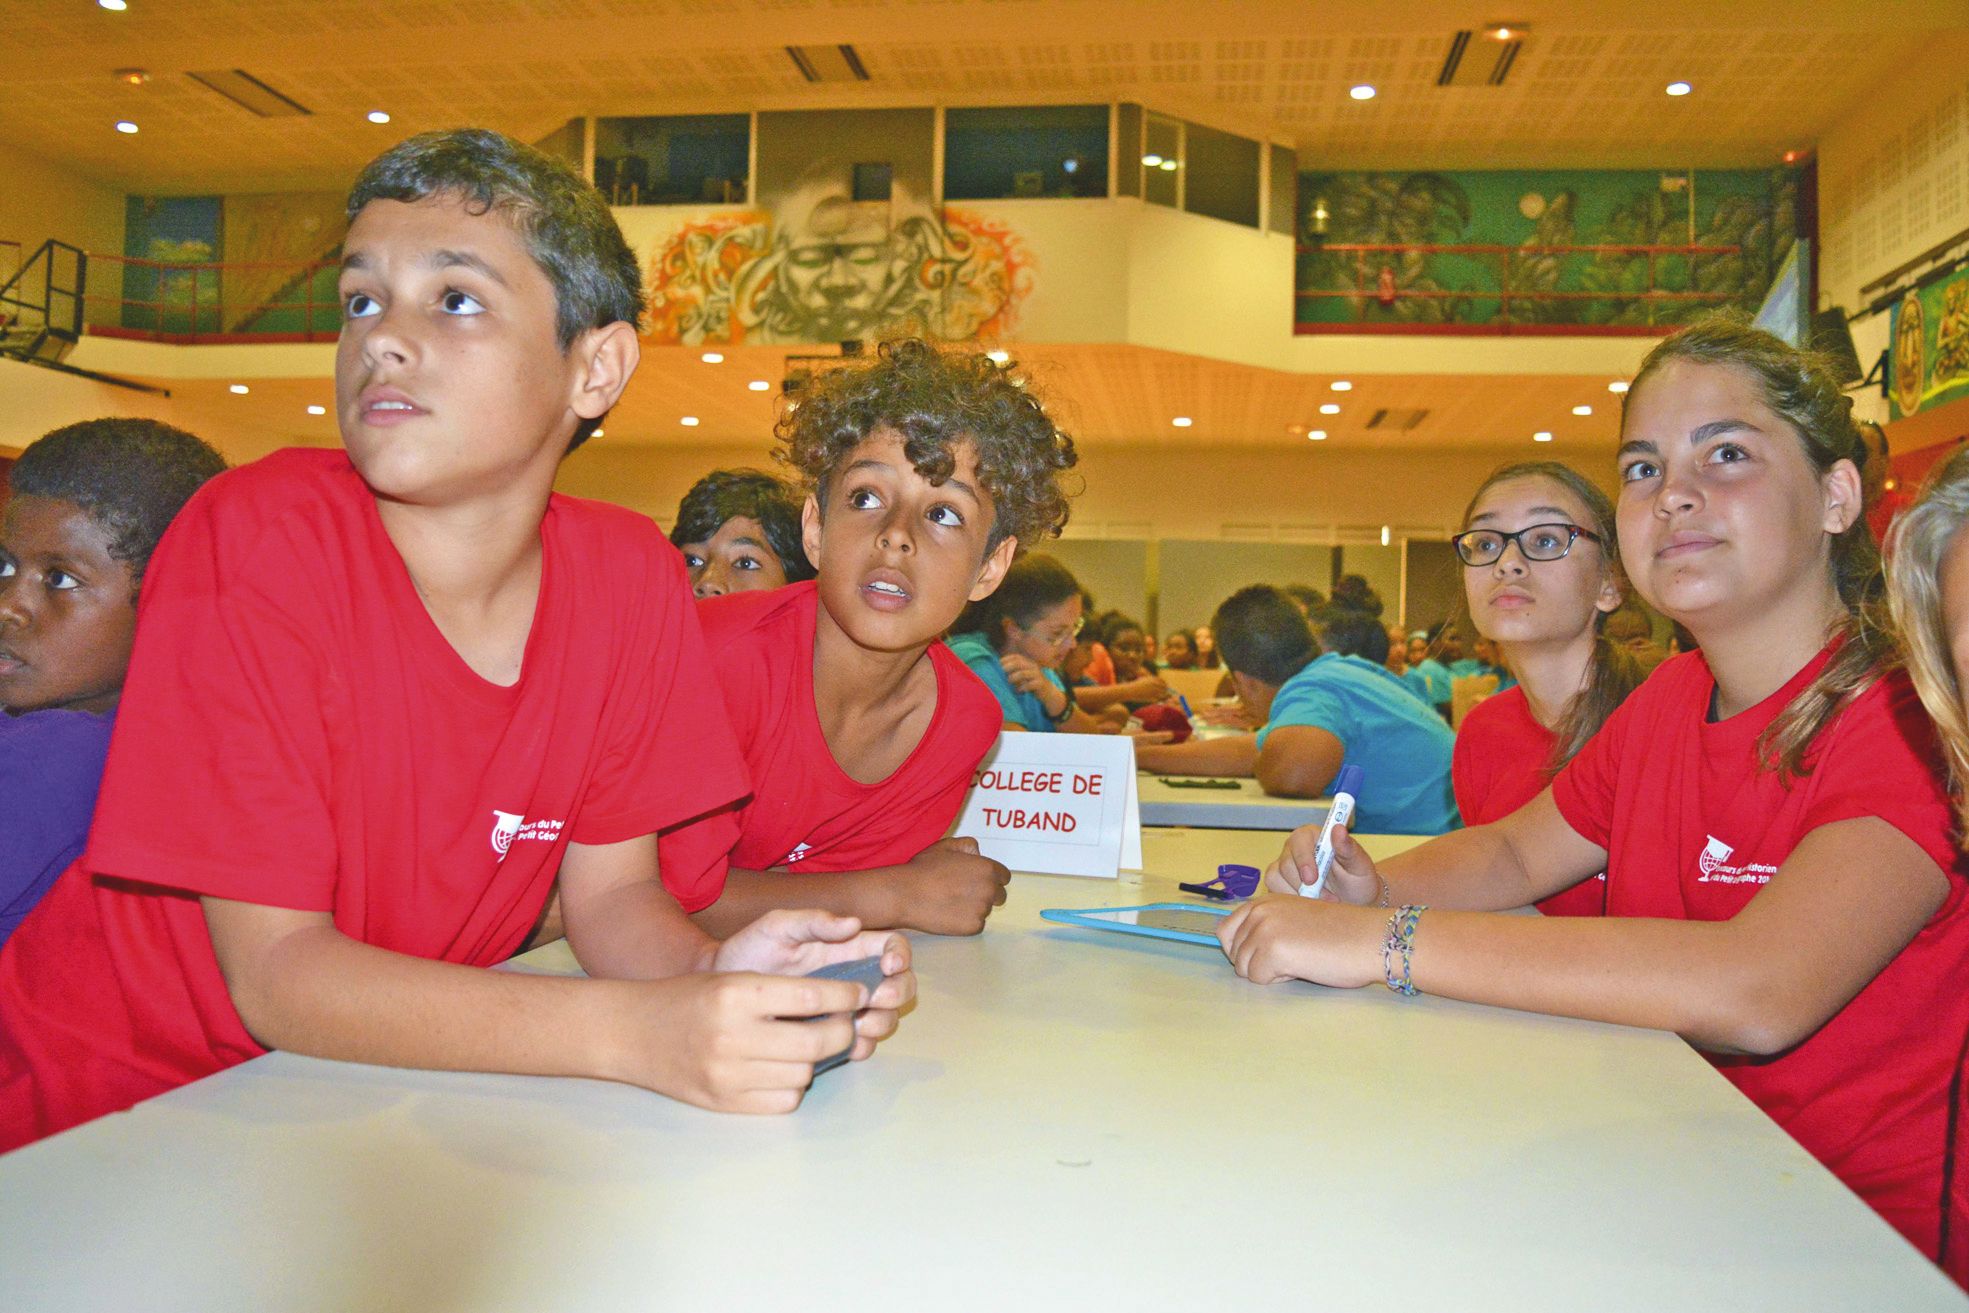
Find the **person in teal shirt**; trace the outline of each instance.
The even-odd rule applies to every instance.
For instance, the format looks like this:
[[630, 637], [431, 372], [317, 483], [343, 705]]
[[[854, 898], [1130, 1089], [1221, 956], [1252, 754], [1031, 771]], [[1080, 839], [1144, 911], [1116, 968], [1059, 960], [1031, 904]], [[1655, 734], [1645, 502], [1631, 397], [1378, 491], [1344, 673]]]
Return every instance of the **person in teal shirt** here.
[[1409, 638], [1408, 669], [1401, 678], [1406, 688], [1424, 704], [1446, 715], [1452, 698], [1451, 670], [1432, 655], [1430, 638], [1426, 633], [1418, 631]]
[[1028, 552], [1013, 561], [997, 591], [965, 608], [946, 643], [997, 697], [1003, 711], [1006, 729], [1034, 732], [1112, 732], [1114, 727], [1080, 709], [1060, 672], [1081, 628], [1083, 604], [1080, 587], [1072, 574], [1054, 557]]
[[1401, 678], [1384, 669], [1389, 637], [1377, 618], [1365, 611], [1328, 605], [1308, 620], [1281, 590], [1263, 585], [1243, 589], [1220, 606], [1212, 623], [1240, 700], [1262, 726], [1255, 734], [1137, 748], [1138, 765], [1160, 773], [1253, 774], [1268, 794], [1312, 798], [1322, 796], [1344, 765], [1359, 765], [1366, 776], [1353, 827], [1362, 833], [1435, 835], [1459, 827], [1449, 774], [1454, 738], [1445, 721], [1406, 689]]

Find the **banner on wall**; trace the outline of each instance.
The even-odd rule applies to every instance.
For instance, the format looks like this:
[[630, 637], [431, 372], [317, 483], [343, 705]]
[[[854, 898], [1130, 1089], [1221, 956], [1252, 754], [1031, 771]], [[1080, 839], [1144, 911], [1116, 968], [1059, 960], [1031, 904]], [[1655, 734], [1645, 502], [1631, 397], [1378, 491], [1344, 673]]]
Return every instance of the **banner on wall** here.
[[1891, 418], [1899, 419], [1969, 396], [1969, 268], [1963, 268], [1929, 285], [1911, 290], [1893, 310], [1890, 327], [1892, 379], [1889, 398]]

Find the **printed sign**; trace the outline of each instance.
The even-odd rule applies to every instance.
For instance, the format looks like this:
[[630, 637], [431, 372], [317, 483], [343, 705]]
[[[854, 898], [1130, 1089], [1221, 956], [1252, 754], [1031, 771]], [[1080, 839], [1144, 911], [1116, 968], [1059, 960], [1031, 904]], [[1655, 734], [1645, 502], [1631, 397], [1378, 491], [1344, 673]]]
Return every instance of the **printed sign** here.
[[1057, 733], [1001, 733], [997, 744], [977, 770], [953, 834], [977, 838], [982, 852], [1016, 871], [1115, 878], [1121, 869], [1139, 870], [1142, 864], [1139, 796], [1132, 740], [1122, 736]]

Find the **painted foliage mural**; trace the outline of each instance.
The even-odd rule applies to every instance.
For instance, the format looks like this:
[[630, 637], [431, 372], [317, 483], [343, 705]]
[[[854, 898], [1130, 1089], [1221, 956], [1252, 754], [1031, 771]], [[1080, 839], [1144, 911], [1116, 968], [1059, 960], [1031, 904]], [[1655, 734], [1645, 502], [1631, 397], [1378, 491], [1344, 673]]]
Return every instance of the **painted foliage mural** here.
[[1005, 225], [956, 209], [931, 207], [899, 192], [889, 201], [851, 201], [837, 184], [814, 183], [792, 192], [771, 210], [715, 212], [688, 219], [656, 244], [647, 273], [651, 299], [646, 334], [659, 342], [685, 344], [821, 344], [907, 334], [957, 341], [1006, 336], [1031, 288], [1034, 261], [1017, 236]]
[[[1544, 324], [1638, 330], [1680, 322], [1722, 304], [1754, 311], [1797, 234], [1795, 173], [1784, 169], [1665, 174], [1627, 171], [1513, 171], [1446, 173], [1304, 173], [1300, 176], [1296, 316], [1300, 332], [1359, 325], [1497, 327]], [[1703, 253], [1648, 253], [1624, 248], [1645, 246], [1712, 247]], [[1359, 245], [1460, 249], [1364, 251], [1343, 249]]]
[[1889, 392], [1892, 418], [1900, 418], [1969, 396], [1969, 270], [1960, 270], [1931, 284], [1911, 290], [1894, 309], [1890, 334], [1893, 385]]

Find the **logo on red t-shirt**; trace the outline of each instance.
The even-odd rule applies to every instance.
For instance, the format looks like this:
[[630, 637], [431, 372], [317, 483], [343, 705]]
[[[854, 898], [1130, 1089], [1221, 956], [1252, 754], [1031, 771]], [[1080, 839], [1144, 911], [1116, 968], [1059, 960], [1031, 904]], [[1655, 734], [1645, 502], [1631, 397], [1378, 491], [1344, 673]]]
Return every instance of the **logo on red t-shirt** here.
[[1768, 882], [1776, 867], [1763, 863], [1728, 864], [1735, 848], [1710, 835], [1698, 861], [1699, 881], [1732, 884], [1756, 883], [1763, 884]]
[[783, 860], [783, 864], [790, 865], [798, 862], [805, 858], [812, 850], [811, 845], [801, 841]]
[[557, 838], [564, 823], [558, 820], [539, 820], [528, 822], [520, 815], [494, 809], [495, 824], [491, 836], [491, 845], [496, 854], [503, 858], [513, 842], [521, 840], [539, 840], [551, 842]]

